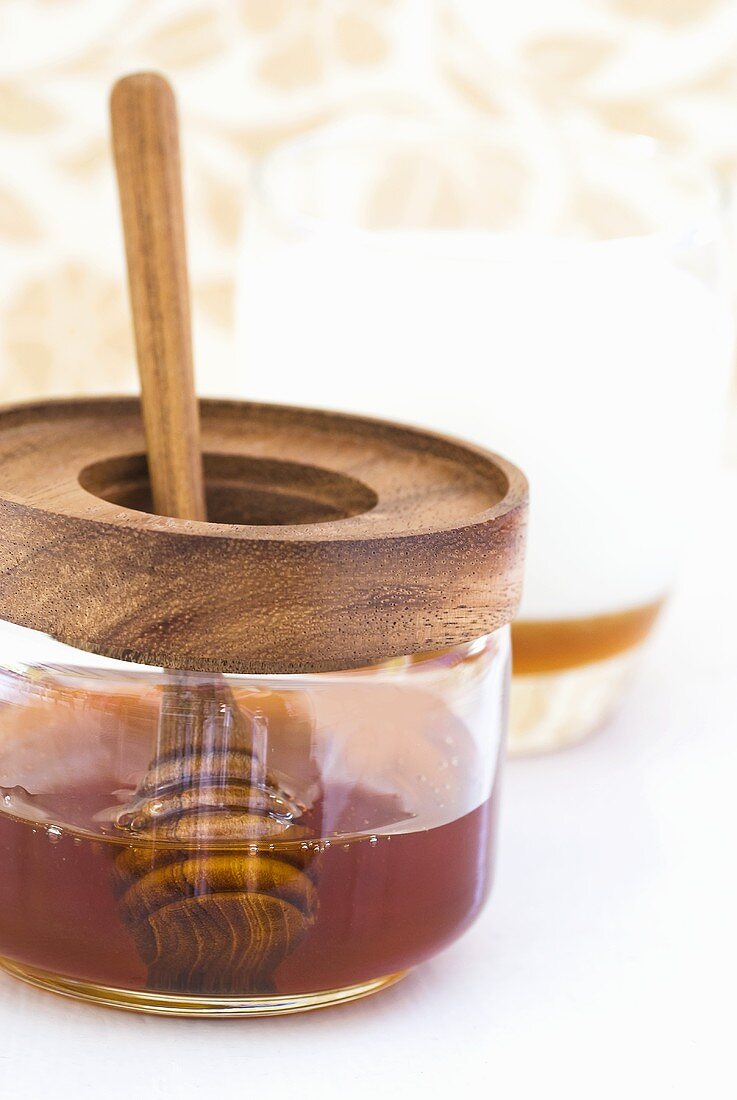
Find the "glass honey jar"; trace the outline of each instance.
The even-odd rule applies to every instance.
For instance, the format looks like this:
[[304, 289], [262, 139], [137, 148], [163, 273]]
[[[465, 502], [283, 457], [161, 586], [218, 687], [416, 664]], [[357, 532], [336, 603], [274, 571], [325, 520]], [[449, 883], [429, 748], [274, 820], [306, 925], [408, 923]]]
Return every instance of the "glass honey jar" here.
[[201, 406], [208, 523], [153, 514], [138, 402], [124, 398], [27, 405], [0, 412], [0, 857], [0, 966], [28, 982], [64, 994], [129, 1009], [179, 1015], [256, 1015], [292, 1012], [356, 999], [390, 984], [461, 935], [482, 907], [491, 883], [509, 675], [509, 624], [519, 600], [526, 503], [526, 481], [510, 462], [446, 437], [381, 421], [278, 406], [207, 400]]

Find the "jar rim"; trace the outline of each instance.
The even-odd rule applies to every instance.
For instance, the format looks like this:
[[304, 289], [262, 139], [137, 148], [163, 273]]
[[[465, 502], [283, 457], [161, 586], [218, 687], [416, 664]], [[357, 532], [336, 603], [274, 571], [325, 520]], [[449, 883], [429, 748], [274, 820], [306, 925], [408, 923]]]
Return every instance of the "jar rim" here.
[[[161, 666], [122, 660], [72, 646], [41, 631], [0, 619], [0, 682], [4, 674], [23, 677], [32, 685], [47, 673], [72, 684], [116, 680], [127, 681], [160, 680], [167, 670]], [[326, 683], [335, 678], [340, 678], [341, 682], [355, 678], [363, 679], [367, 676], [392, 679], [401, 674], [421, 675], [442, 665], [450, 667], [461, 661], [492, 651], [500, 644], [500, 638], [508, 633], [509, 626], [497, 630], [443, 649], [393, 658], [356, 668], [323, 672], [291, 673], [213, 673], [189, 672], [193, 678], [223, 677], [232, 684], [254, 684], [277, 683], [294, 686]]]

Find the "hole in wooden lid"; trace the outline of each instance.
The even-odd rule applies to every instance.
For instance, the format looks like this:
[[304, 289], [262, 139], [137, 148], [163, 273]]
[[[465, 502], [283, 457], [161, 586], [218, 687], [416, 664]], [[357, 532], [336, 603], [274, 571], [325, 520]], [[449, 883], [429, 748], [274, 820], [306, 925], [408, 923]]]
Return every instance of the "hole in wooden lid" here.
[[[267, 458], [221, 454], [204, 454], [204, 463], [208, 516], [213, 523], [247, 525], [275, 525], [308, 524], [339, 520], [364, 513], [376, 506], [377, 494], [363, 483], [344, 474], [319, 467]], [[153, 514], [153, 508], [146, 455], [140, 454], [103, 460], [87, 466], [79, 475], [79, 482], [83, 489], [115, 505]]]

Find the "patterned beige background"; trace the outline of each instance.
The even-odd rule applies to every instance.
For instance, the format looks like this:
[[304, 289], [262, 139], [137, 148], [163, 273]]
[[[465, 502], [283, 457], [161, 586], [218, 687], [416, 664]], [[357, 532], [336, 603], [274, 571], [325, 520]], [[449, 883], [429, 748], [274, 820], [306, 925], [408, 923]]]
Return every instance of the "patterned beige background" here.
[[185, 128], [186, 187], [194, 284], [199, 384], [204, 392], [227, 392], [234, 380], [232, 317], [235, 259], [252, 158], [279, 141], [340, 114], [372, 106], [501, 120], [522, 132], [562, 117], [581, 115], [596, 129], [649, 133], [723, 173], [737, 168], [737, 2], [729, 0], [434, 0], [0, 0], [0, 400], [71, 391], [92, 392], [135, 387], [116, 199], [108, 148], [106, 95], [115, 76], [138, 67], [163, 68], [176, 83]]

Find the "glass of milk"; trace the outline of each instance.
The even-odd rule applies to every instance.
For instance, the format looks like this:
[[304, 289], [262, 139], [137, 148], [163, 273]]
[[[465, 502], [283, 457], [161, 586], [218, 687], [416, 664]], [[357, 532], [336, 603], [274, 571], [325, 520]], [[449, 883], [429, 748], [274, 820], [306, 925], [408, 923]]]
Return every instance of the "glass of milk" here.
[[455, 126], [394, 117], [362, 116], [336, 123], [278, 147], [257, 166], [248, 205], [238, 281], [236, 317], [240, 395], [386, 416], [453, 433], [508, 456], [525, 470], [531, 486], [528, 562], [522, 611], [513, 631], [514, 661], [510, 747], [513, 752], [541, 751], [578, 740], [602, 724], [611, 712], [672, 587], [690, 499], [718, 455], [722, 411], [733, 349], [732, 310], [725, 270], [722, 204], [713, 187], [686, 164], [674, 162], [650, 138], [604, 138], [586, 130]]

